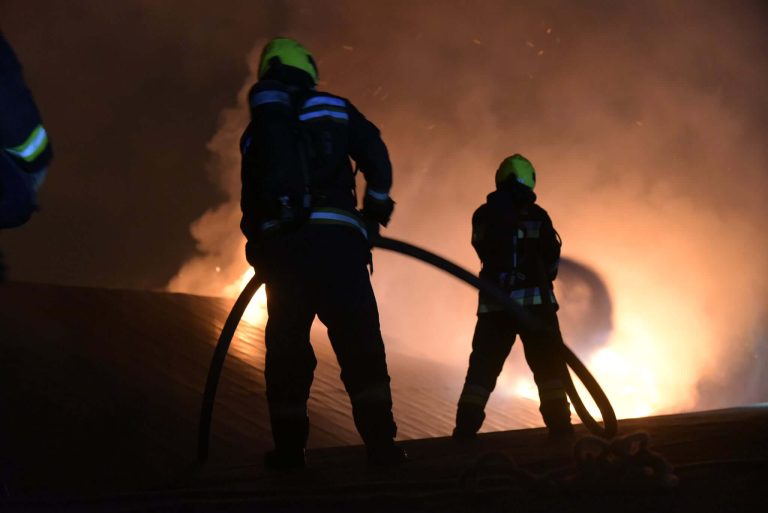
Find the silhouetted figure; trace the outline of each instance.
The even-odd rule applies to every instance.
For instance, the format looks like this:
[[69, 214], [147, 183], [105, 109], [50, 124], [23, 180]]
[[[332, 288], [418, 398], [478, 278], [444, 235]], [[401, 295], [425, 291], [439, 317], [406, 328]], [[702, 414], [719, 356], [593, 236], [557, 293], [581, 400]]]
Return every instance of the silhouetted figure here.
[[480, 294], [477, 321], [465, 384], [459, 400], [454, 437], [461, 439], [474, 437], [484, 421], [484, 409], [517, 335], [521, 335], [526, 360], [533, 373], [540, 397], [540, 411], [552, 437], [571, 434], [570, 412], [565, 389], [565, 364], [556, 347], [562, 343], [556, 312], [557, 308], [552, 283], [557, 274], [561, 242], [546, 211], [535, 203], [535, 170], [528, 160], [517, 154], [504, 160], [496, 173], [497, 190], [488, 195], [487, 202], [476, 210], [473, 217], [472, 244], [482, 262], [481, 277], [498, 284], [549, 331], [521, 332], [517, 322], [497, 304]]
[[12, 228], [24, 224], [30, 217], [36, 208], [36, 194], [45, 177], [47, 168], [52, 158], [52, 154], [46, 131], [42, 124], [38, 111], [31, 94], [24, 81], [21, 66], [12, 48], [0, 32], [0, 228]]
[[[262, 52], [258, 82], [250, 91], [251, 122], [242, 137], [242, 229], [247, 238], [246, 254], [249, 261], [266, 279], [268, 312], [265, 375], [275, 450], [265, 455], [266, 466], [279, 469], [302, 468], [309, 427], [307, 406], [316, 360], [308, 337], [315, 314], [328, 327], [328, 334], [340, 366], [342, 380], [351, 399], [355, 424], [366, 446], [371, 464], [396, 464], [405, 460], [405, 452], [393, 443], [396, 433], [384, 347], [380, 331], [378, 311], [367, 268], [370, 259], [369, 232], [388, 222], [395, 203], [389, 198], [392, 176], [388, 153], [377, 129], [347, 99], [314, 90], [319, 74], [311, 54], [295, 40], [280, 37], [268, 43]], [[358, 213], [352, 157], [367, 181], [362, 218]]]
[[[43, 126], [36, 106], [23, 78], [21, 66], [11, 46], [0, 31], [0, 229], [14, 228], [22, 225], [28, 221], [37, 206], [37, 192], [45, 177], [52, 154], [46, 131]], [[0, 257], [0, 283], [5, 279], [5, 270], [1, 254]]]

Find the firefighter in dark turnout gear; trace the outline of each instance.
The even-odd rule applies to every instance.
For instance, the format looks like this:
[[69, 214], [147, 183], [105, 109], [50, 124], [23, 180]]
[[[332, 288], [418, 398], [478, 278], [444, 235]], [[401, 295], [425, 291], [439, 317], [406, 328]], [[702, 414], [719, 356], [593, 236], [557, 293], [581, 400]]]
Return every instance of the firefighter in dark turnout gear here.
[[30, 218], [36, 207], [36, 194], [45, 177], [47, 168], [52, 158], [52, 154], [46, 131], [42, 124], [38, 110], [23, 77], [21, 66], [12, 48], [0, 31], [0, 228], [12, 228], [22, 225]]
[[[341, 378], [351, 400], [354, 422], [368, 450], [369, 463], [387, 465], [405, 461], [405, 452], [393, 442], [396, 434], [384, 346], [380, 331], [378, 311], [367, 268], [370, 258], [369, 232], [388, 223], [394, 204], [389, 195], [393, 176], [387, 150], [376, 128], [347, 99], [315, 90], [319, 74], [310, 52], [292, 39], [276, 38], [263, 48], [258, 82], [249, 93], [251, 121], [242, 138], [242, 229], [247, 238], [246, 257], [265, 278], [267, 290], [267, 308], [265, 380], [275, 449], [264, 457], [266, 466], [279, 469], [302, 468], [309, 426], [307, 403], [316, 362], [309, 338], [311, 325], [316, 314], [326, 327], [341, 369]], [[361, 216], [358, 212], [351, 156], [368, 183]]]
[[512, 317], [490, 299], [480, 295], [477, 321], [465, 384], [459, 400], [454, 436], [460, 439], [473, 438], [485, 419], [485, 406], [517, 335], [521, 336], [526, 360], [533, 373], [540, 397], [540, 412], [552, 438], [571, 434], [570, 411], [563, 378], [567, 369], [556, 348], [562, 343], [556, 311], [557, 307], [552, 284], [557, 274], [561, 242], [546, 211], [537, 205], [534, 190], [536, 177], [534, 168], [528, 160], [517, 154], [504, 160], [496, 173], [497, 190], [488, 195], [487, 203], [478, 208], [473, 216], [472, 244], [482, 262], [480, 277], [495, 282], [529, 312], [546, 329], [533, 332], [523, 332]]
[[[35, 210], [37, 203], [37, 191], [45, 179], [47, 168], [52, 158], [52, 154], [46, 131], [42, 124], [38, 110], [23, 77], [21, 66], [11, 46], [0, 31], [0, 229], [16, 228], [27, 222]], [[3, 278], [2, 258], [0, 256], [0, 282]]]

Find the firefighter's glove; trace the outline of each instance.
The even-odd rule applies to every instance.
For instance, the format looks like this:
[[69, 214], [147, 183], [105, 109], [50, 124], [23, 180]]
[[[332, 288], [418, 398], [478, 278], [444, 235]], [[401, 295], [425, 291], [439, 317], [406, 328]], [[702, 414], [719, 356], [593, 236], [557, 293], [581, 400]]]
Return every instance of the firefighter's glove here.
[[364, 218], [372, 220], [381, 225], [386, 227], [389, 222], [394, 209], [395, 202], [391, 198], [387, 197], [386, 199], [377, 199], [366, 193], [363, 204], [363, 209], [362, 211]]

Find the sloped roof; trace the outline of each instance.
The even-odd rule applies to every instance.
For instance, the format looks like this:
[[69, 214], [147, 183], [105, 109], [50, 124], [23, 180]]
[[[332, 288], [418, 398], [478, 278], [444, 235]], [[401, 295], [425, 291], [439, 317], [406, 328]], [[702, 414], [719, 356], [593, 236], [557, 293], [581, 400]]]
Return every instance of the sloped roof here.
[[[201, 396], [213, 348], [232, 300], [178, 294], [11, 283], [0, 287], [0, 404], [5, 420], [2, 425], [2, 454], [10, 485], [18, 494], [106, 492], [172, 486], [194, 463]], [[262, 453], [271, 446], [263, 377], [263, 328], [243, 323], [230, 350], [217, 397], [211, 444], [211, 465], [236, 466], [260, 462]], [[397, 354], [388, 355], [400, 440], [448, 435], [452, 428], [456, 404], [466, 369], [454, 369]], [[321, 329], [312, 334], [318, 360], [309, 408], [312, 425], [309, 447], [325, 447], [360, 443], [350, 416], [349, 402], [338, 376], [338, 366]], [[540, 420], [534, 403], [499, 397], [493, 400], [485, 430], [536, 425]]]

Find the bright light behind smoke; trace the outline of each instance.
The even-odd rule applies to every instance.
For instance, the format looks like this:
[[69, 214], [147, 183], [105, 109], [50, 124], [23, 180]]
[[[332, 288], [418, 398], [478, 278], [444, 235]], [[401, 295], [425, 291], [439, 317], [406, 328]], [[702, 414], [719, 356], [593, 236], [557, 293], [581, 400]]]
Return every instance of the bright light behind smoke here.
[[[254, 325], [264, 325], [267, 319], [266, 290], [264, 285], [262, 284], [255, 294], [244, 313], [242, 320]], [[255, 273], [253, 268], [249, 267], [241, 277], [234, 282], [223, 289], [221, 294], [222, 296], [236, 298], [242, 291]]]
[[[737, 358], [753, 348], [765, 306], [766, 207], [764, 134], [734, 98], [732, 84], [760, 83], [763, 59], [734, 31], [731, 38], [713, 35], [739, 26], [739, 18], [687, 16], [702, 9], [688, 6], [675, 15], [641, 16], [637, 13], [664, 13], [667, 3], [617, 4], [599, 19], [563, 1], [564, 16], [542, 24], [551, 15], [535, 3], [484, 2], [473, 5], [471, 18], [458, 1], [436, 11], [425, 4], [397, 10], [385, 2], [358, 2], [333, 12], [348, 22], [364, 14], [380, 21], [375, 28], [365, 23], [344, 25], [345, 41], [339, 40], [339, 30], [301, 32], [298, 26], [317, 27], [314, 17], [337, 5], [308, 3], [291, 16], [288, 30], [311, 45], [328, 80], [322, 87], [350, 98], [380, 127], [393, 157], [397, 207], [387, 234], [423, 245], [475, 271], [479, 265], [469, 243], [470, 217], [492, 187], [494, 169], [502, 157], [518, 151], [531, 158], [539, 172], [538, 195], [564, 239], [564, 254], [593, 268], [606, 282], [613, 302], [614, 328], [604, 349], [581, 356], [611, 399], [620, 418], [723, 404], [720, 399], [702, 394], [702, 382], [713, 381], [731, 386], [740, 381]], [[397, 350], [464, 368], [470, 348], [476, 303], [474, 292], [413, 261], [376, 254], [375, 283], [385, 341]], [[210, 144], [215, 176], [231, 200], [207, 213], [191, 228], [203, 255], [187, 262], [169, 287], [173, 290], [235, 297], [247, 280], [239, 224], [239, 137], [249, 117], [245, 94], [255, 80], [260, 43], [249, 58], [252, 72], [240, 91], [238, 108], [225, 110], [221, 127]], [[529, 371], [500, 377], [498, 391], [538, 401]], [[251, 305], [250, 318], [263, 323], [264, 309]], [[512, 18], [525, 34], [507, 30]], [[646, 26], [645, 19], [667, 20]], [[700, 67], [697, 55], [710, 56]], [[437, 91], [435, 84], [452, 84]]]

